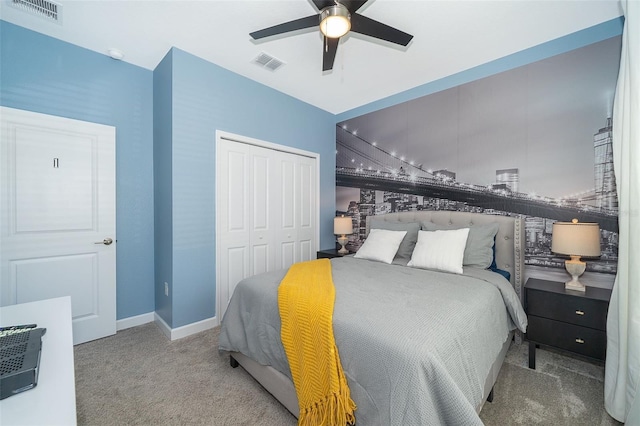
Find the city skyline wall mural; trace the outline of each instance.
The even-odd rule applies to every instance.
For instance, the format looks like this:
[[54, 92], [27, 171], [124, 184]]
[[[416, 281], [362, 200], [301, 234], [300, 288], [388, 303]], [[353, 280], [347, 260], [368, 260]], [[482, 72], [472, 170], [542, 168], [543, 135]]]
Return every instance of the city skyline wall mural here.
[[524, 217], [526, 242], [525, 265], [564, 268], [565, 257], [553, 254], [550, 249], [552, 224], [556, 221], [598, 222], [601, 230], [601, 255], [599, 259], [587, 259], [587, 270], [611, 274], [616, 272], [618, 246], [618, 209], [613, 166], [611, 114], [619, 63], [621, 40], [618, 36], [533, 63], [344, 121], [336, 125], [336, 213], [353, 217], [354, 229], [347, 247], [355, 252], [364, 241], [366, 217], [371, 215], [414, 210], [455, 210]]

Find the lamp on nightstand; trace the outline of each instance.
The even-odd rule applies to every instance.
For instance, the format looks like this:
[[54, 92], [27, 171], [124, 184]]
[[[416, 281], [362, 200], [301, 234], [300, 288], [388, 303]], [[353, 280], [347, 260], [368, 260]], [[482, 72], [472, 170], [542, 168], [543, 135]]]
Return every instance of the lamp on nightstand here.
[[560, 254], [569, 255], [571, 259], [565, 261], [565, 267], [568, 273], [572, 276], [571, 280], [565, 283], [565, 289], [575, 290], [585, 292], [586, 288], [578, 279], [581, 274], [585, 271], [586, 263], [580, 260], [581, 256], [592, 257], [600, 256], [600, 231], [598, 223], [579, 223], [577, 219], [573, 219], [572, 222], [554, 222], [552, 232], [552, 242], [551, 251]]
[[341, 246], [341, 249], [337, 252], [342, 254], [346, 254], [349, 252], [345, 247], [348, 241], [346, 234], [350, 234], [353, 232], [352, 223], [352, 218], [343, 216], [334, 218], [334, 234], [340, 236], [336, 239]]

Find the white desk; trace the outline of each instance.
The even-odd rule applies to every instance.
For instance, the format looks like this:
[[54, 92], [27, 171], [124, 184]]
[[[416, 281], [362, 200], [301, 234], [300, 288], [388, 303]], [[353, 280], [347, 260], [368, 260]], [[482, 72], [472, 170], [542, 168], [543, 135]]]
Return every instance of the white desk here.
[[0, 426], [25, 425], [76, 425], [76, 411], [74, 361], [70, 296], [16, 305], [0, 307], [0, 326], [35, 323], [40, 327], [48, 329], [42, 339], [41, 356], [37, 386], [30, 390], [8, 397], [0, 402]]

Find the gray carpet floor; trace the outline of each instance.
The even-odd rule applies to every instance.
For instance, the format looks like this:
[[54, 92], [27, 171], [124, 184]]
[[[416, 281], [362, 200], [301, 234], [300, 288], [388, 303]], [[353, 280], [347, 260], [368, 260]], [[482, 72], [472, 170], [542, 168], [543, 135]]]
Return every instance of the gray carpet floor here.
[[[78, 425], [297, 425], [297, 420], [241, 368], [231, 369], [228, 357], [217, 352], [218, 328], [170, 342], [153, 322], [121, 331], [114, 336], [76, 346], [74, 350]], [[603, 367], [543, 350], [537, 351], [537, 370], [527, 369], [527, 345], [512, 345], [495, 386], [494, 402], [485, 404], [480, 416], [486, 425], [620, 425], [605, 412], [603, 405]]]

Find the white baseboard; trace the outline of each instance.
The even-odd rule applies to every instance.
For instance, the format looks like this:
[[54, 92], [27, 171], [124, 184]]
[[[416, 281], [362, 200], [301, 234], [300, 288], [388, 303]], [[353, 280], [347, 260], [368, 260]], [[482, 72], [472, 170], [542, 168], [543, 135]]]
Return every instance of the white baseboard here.
[[145, 324], [148, 323], [153, 322], [155, 313], [152, 312], [147, 313], [122, 319], [116, 321], [116, 331], [118, 331]]
[[203, 331], [216, 327], [219, 323], [217, 317], [213, 317], [173, 329], [156, 313], [154, 313], [155, 321], [167, 338], [171, 340], [176, 340]]
[[161, 330], [166, 337], [171, 340], [171, 329], [168, 325], [162, 318], [161, 316], [154, 312], [154, 320]]

